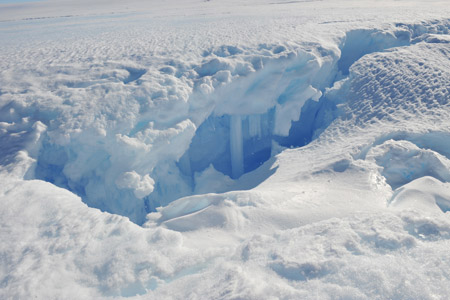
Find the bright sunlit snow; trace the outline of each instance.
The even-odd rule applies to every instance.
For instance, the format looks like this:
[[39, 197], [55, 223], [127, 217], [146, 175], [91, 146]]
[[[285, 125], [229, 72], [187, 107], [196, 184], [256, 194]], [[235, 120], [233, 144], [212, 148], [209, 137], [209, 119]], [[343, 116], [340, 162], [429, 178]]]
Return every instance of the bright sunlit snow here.
[[450, 293], [450, 9], [447, 1], [259, 0], [77, 1], [0, 1], [0, 299], [94, 299], [126, 297], [136, 299], [446, 299]]

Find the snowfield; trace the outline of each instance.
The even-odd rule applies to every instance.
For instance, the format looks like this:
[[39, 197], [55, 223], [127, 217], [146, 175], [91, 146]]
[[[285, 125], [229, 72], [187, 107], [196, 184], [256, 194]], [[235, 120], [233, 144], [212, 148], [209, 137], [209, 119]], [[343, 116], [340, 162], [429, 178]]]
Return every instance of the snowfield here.
[[257, 0], [241, 1], [191, 0], [145, 1], [48, 1], [0, 5], [0, 299], [446, 299], [450, 293], [450, 10], [448, 1]]

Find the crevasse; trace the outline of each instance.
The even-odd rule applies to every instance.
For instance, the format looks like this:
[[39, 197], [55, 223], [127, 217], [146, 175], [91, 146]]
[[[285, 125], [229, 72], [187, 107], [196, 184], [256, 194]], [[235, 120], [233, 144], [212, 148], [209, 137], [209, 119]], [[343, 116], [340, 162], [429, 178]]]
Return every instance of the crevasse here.
[[[52, 131], [47, 132], [37, 159], [35, 178], [43, 179], [70, 190], [81, 196], [88, 205], [110, 212], [127, 216], [135, 223], [142, 224], [147, 213], [184, 196], [208, 192], [221, 192], [232, 190], [240, 176], [256, 169], [285, 147], [299, 147], [307, 144], [317, 137], [339, 115], [338, 104], [345, 101], [345, 79], [352, 64], [365, 54], [393, 47], [408, 45], [415, 37], [414, 28], [399, 24], [395, 30], [388, 31], [369, 29], [355, 30], [347, 33], [338, 46], [307, 45], [300, 49], [278, 48], [271, 57], [237, 53], [226, 58], [207, 56], [202, 64], [193, 67], [195, 76], [191, 78], [193, 88], [187, 100], [158, 112], [158, 117], [152, 117], [152, 111], [141, 113], [134, 121], [129, 131], [101, 131], [100, 135], [94, 130], [75, 134], [72, 142], [56, 144], [52, 142]], [[180, 114], [171, 124], [164, 116], [173, 112], [177, 108]], [[140, 103], [145, 103], [145, 96], [139, 94], [135, 99]], [[141, 78], [123, 83], [139, 85]], [[248, 61], [247, 68], [236, 62], [240, 60]]]

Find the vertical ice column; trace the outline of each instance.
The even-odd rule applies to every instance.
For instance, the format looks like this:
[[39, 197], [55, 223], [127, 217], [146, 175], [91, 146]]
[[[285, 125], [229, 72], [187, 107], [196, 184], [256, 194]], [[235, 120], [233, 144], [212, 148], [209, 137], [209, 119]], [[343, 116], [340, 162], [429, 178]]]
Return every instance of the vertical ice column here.
[[230, 120], [230, 143], [231, 159], [232, 177], [236, 179], [242, 175], [244, 171], [243, 150], [243, 145], [242, 126], [241, 115], [231, 115]]
[[261, 125], [261, 116], [258, 114], [254, 114], [256, 115], [250, 115], [248, 116], [249, 126], [249, 133], [250, 137], [256, 137], [261, 138], [262, 134]]

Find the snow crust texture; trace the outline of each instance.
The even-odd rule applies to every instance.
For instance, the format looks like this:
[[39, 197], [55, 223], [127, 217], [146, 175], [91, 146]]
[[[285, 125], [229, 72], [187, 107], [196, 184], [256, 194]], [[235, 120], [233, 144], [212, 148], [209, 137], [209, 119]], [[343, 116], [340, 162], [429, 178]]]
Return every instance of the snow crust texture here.
[[[93, 299], [130, 297], [140, 299], [441, 299], [450, 293], [450, 217], [450, 31], [449, 7], [438, 0], [425, 4], [412, 1], [341, 1], [268, 1], [243, 3], [210, 1], [130, 2], [128, 7], [96, 1], [88, 14], [82, 3], [47, 4], [0, 5], [0, 38], [5, 42], [0, 45], [0, 299]], [[58, 11], [74, 11], [63, 17]]]

